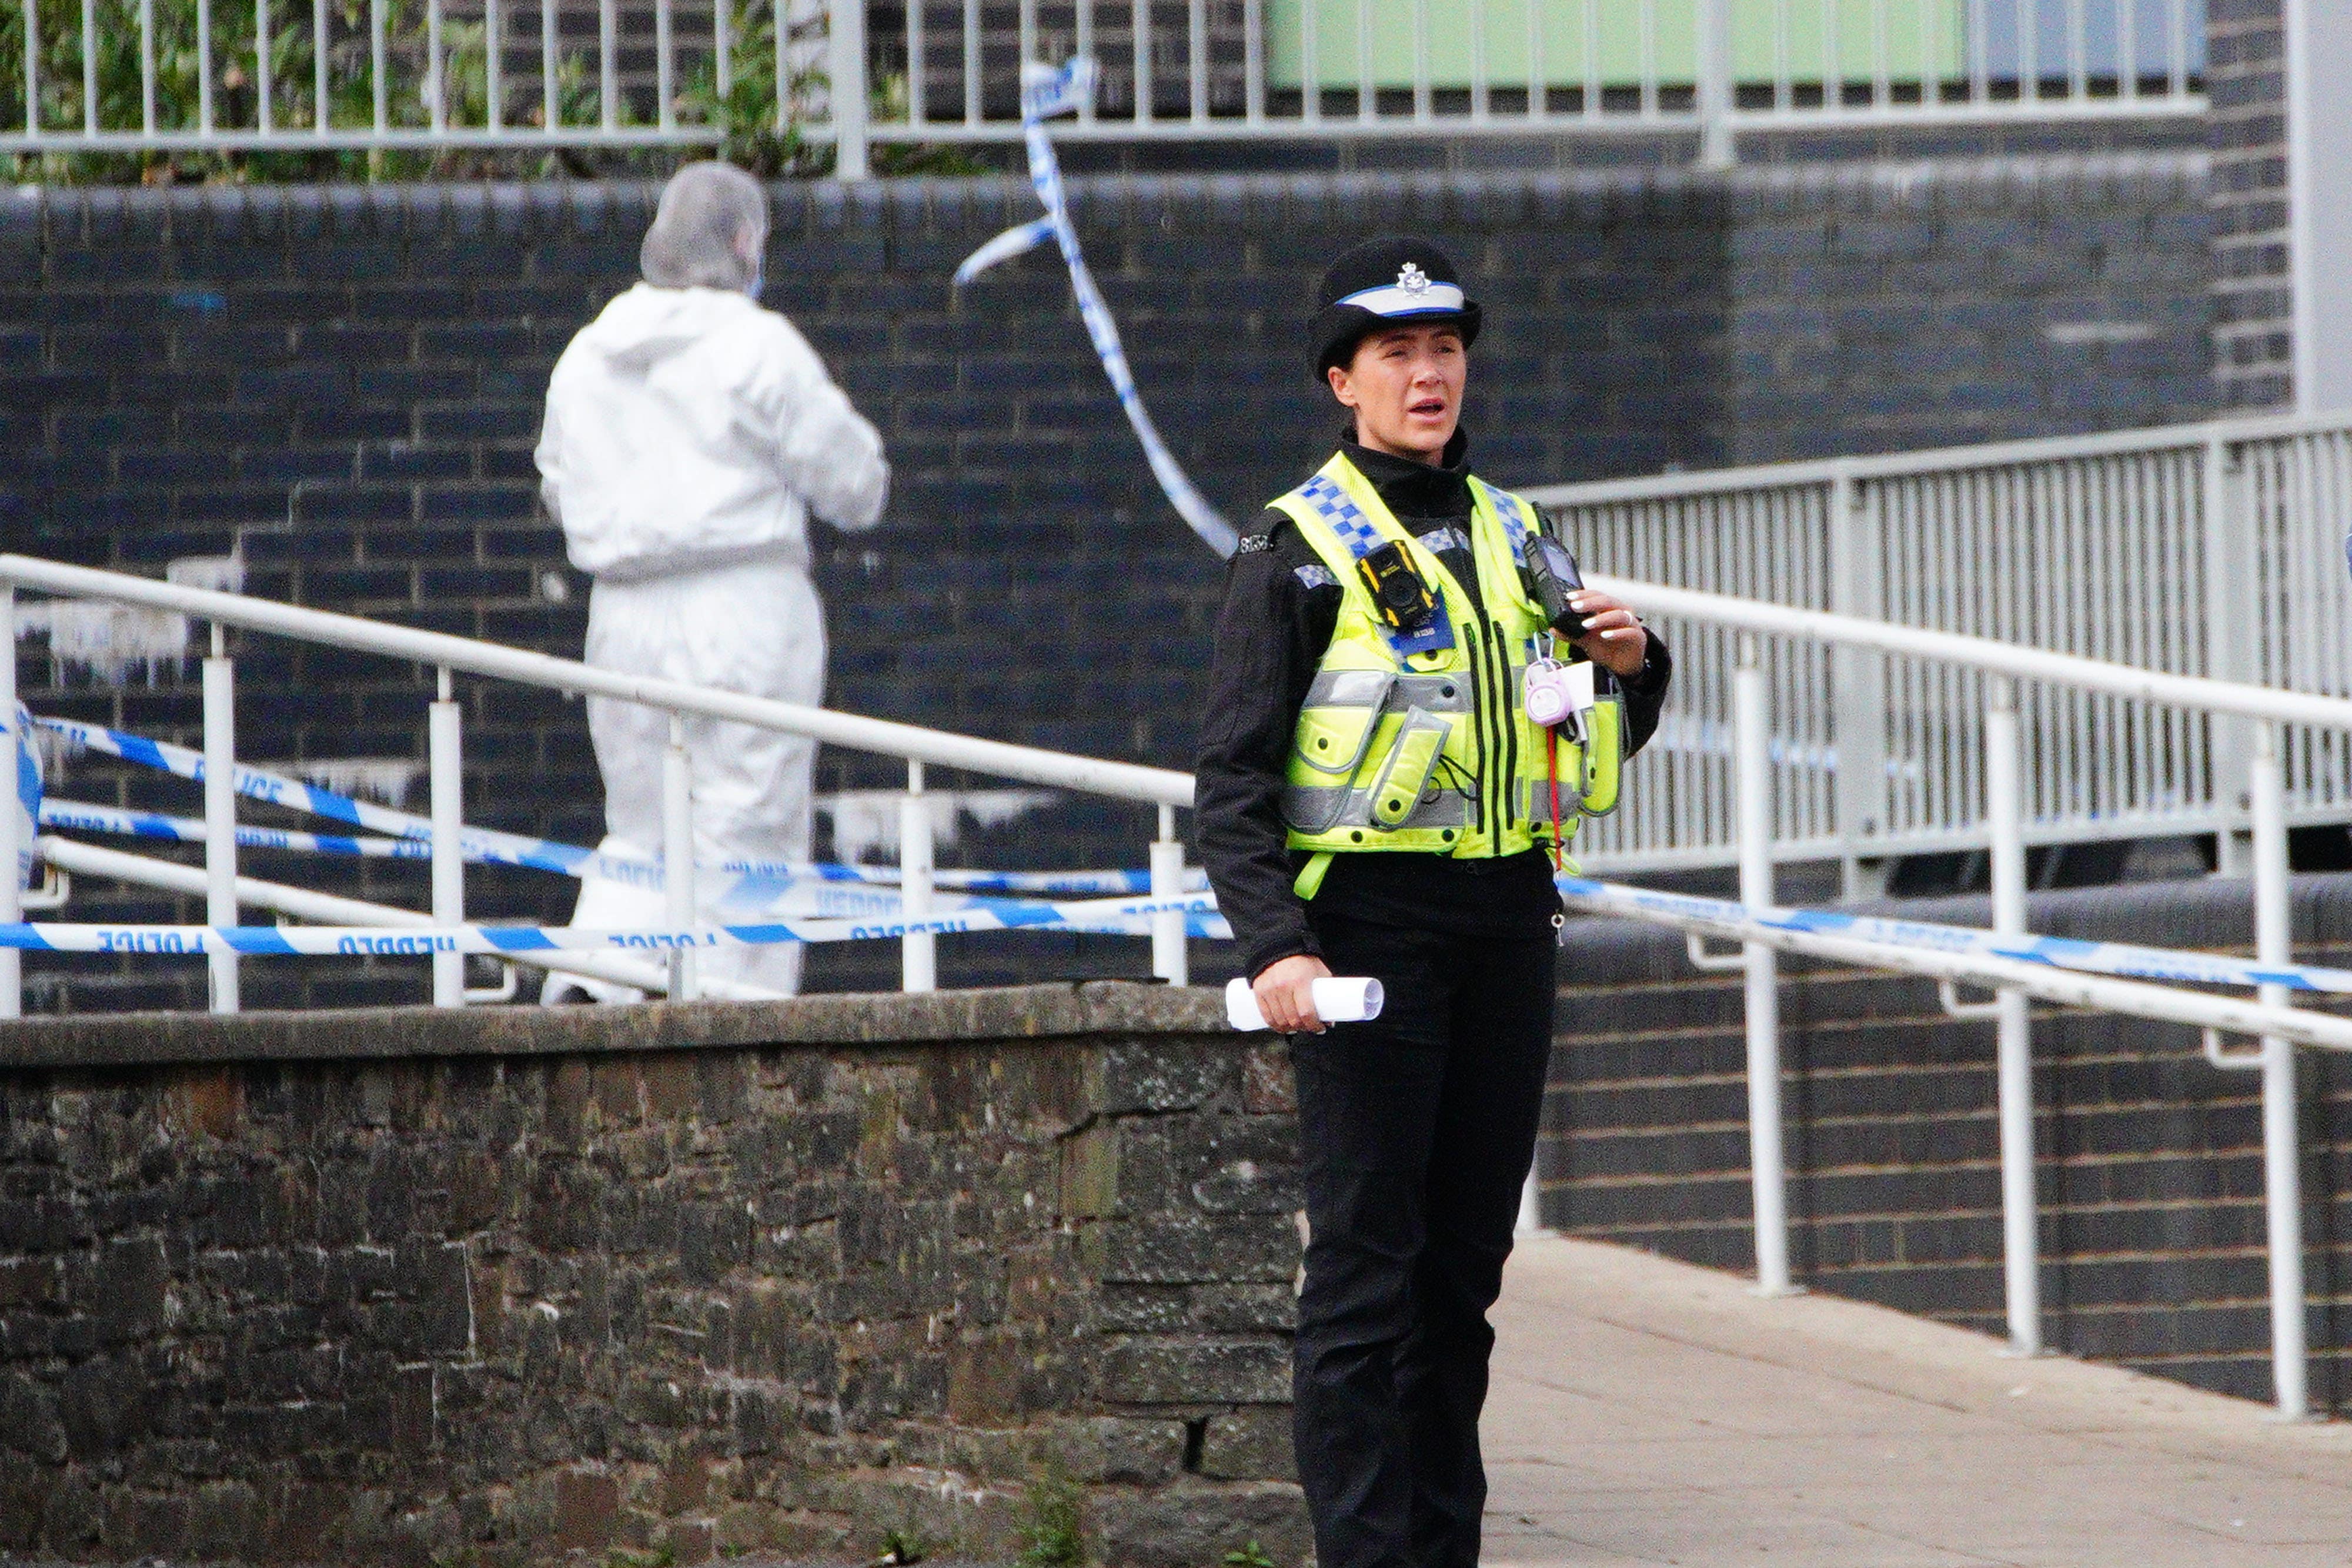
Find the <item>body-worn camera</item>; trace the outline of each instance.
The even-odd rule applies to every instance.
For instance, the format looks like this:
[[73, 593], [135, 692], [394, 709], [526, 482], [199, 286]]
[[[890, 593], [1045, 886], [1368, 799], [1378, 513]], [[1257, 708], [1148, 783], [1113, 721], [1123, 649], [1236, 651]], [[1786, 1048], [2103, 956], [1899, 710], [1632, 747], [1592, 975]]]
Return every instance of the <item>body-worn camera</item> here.
[[1419, 634], [1434, 623], [1437, 604], [1432, 591], [1400, 543], [1390, 540], [1359, 559], [1358, 568], [1379, 614], [1389, 626], [1407, 635]]
[[1532, 536], [1526, 550], [1525, 584], [1529, 596], [1540, 606], [1553, 632], [1573, 639], [1586, 633], [1587, 622], [1571, 606], [1570, 597], [1584, 589], [1578, 566], [1570, 551], [1548, 535]]

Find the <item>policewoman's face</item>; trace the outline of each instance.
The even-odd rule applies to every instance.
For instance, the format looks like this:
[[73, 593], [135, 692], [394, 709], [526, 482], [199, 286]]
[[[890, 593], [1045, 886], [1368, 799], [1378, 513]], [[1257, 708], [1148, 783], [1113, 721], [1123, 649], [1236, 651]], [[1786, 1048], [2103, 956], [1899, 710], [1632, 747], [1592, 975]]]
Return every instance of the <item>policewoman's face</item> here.
[[1391, 455], [1425, 462], [1436, 462], [1456, 429], [1466, 375], [1466, 352], [1456, 327], [1449, 324], [1402, 327], [1376, 331], [1360, 341], [1349, 364], [1328, 371], [1329, 382], [1339, 402], [1355, 412], [1360, 444]]

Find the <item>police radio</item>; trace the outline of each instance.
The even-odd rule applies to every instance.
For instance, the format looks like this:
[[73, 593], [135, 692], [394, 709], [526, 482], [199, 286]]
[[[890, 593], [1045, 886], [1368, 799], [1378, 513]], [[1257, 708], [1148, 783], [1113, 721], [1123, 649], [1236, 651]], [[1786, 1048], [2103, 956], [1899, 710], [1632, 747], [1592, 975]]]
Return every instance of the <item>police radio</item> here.
[[1573, 554], [1549, 535], [1536, 534], [1528, 540], [1524, 570], [1525, 585], [1530, 598], [1540, 607], [1552, 632], [1571, 639], [1585, 635], [1589, 628], [1586, 619], [1576, 612], [1571, 604], [1571, 596], [1585, 590]]

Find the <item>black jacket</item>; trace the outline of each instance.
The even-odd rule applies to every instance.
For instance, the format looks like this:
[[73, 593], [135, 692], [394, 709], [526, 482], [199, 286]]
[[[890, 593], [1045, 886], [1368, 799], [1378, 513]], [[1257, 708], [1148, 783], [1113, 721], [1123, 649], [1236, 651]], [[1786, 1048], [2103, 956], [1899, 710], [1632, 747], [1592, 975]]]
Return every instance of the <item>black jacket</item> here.
[[[1320, 952], [1293, 884], [1305, 855], [1289, 851], [1279, 806], [1299, 710], [1333, 634], [1343, 592], [1287, 516], [1269, 508], [1258, 517], [1232, 560], [1213, 653], [1207, 713], [1196, 764], [1196, 849], [1241, 946], [1244, 973], [1253, 977], [1283, 956]], [[1488, 859], [1391, 852], [1336, 855], [1315, 902], [1317, 919], [1340, 918], [1471, 936], [1516, 936], [1548, 930], [1559, 907], [1548, 851]], [[1458, 433], [1436, 466], [1398, 458], [1342, 441], [1341, 449], [1372, 484], [1401, 523], [1421, 538], [1451, 525], [1466, 543], [1471, 509], [1465, 437]], [[1653, 631], [1644, 668], [1625, 684], [1628, 757], [1654, 733], [1671, 674], [1671, 655]], [[1483, 597], [1467, 548], [1440, 548], [1438, 556], [1475, 601]]]

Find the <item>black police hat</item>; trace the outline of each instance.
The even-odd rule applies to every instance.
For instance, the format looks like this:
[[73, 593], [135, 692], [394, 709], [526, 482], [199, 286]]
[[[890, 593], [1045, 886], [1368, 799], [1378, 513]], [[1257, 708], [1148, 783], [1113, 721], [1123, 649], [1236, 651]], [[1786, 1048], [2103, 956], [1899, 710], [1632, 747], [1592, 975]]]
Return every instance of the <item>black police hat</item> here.
[[1363, 337], [1384, 325], [1449, 322], [1457, 326], [1465, 347], [1476, 339], [1483, 319], [1479, 305], [1465, 298], [1453, 259], [1433, 244], [1412, 237], [1381, 237], [1359, 244], [1337, 258], [1324, 275], [1317, 296], [1320, 308], [1308, 328], [1316, 377], [1322, 380], [1330, 366], [1346, 363]]

